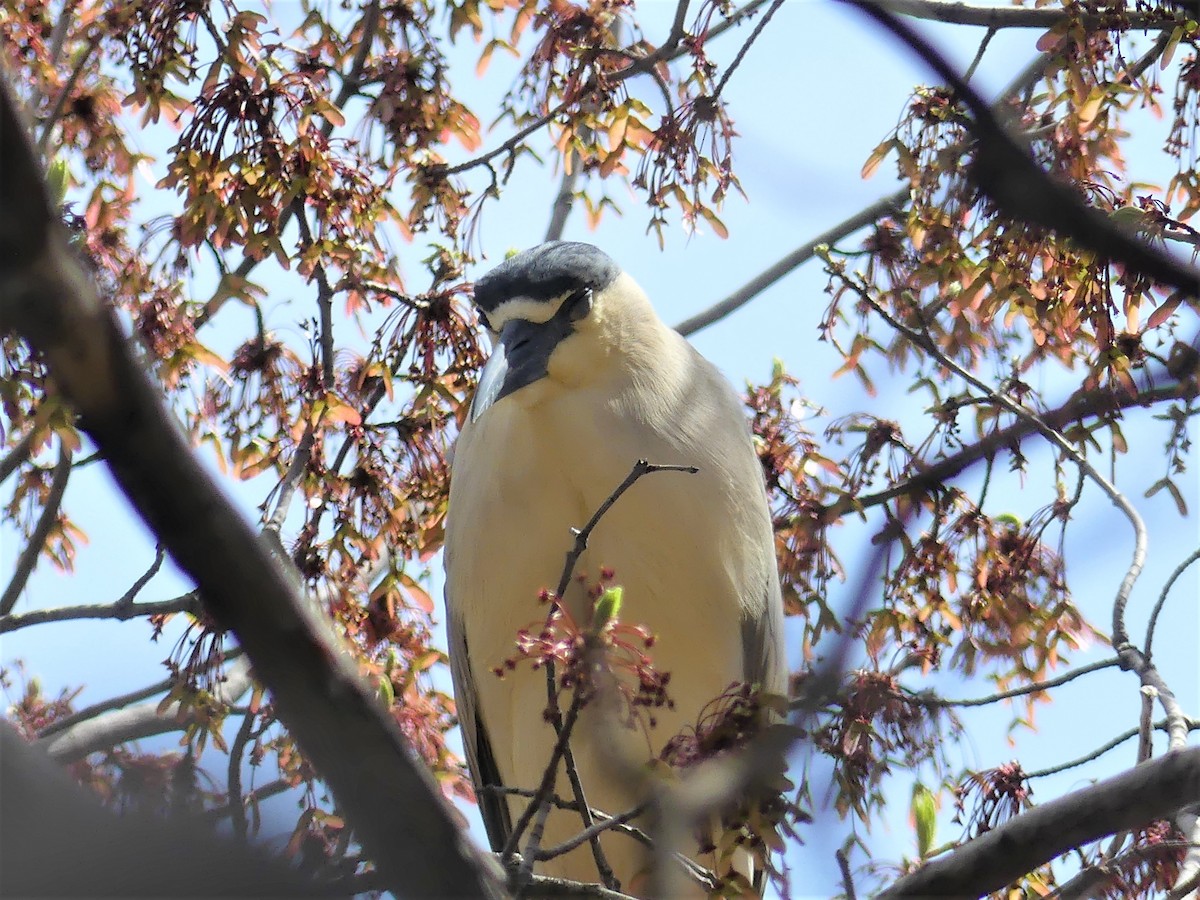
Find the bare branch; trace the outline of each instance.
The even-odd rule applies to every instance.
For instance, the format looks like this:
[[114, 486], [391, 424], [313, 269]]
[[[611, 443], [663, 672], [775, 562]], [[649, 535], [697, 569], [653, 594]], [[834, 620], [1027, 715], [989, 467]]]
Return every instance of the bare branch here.
[[578, 154], [571, 149], [567, 161], [564, 161], [564, 169], [558, 193], [553, 204], [551, 218], [544, 238], [546, 242], [560, 240], [564, 232], [567, 219], [574, 203], [575, 195], [574, 190], [578, 175], [579, 159]]
[[303, 435], [286, 472], [278, 487], [278, 494], [274, 510], [264, 525], [264, 532], [277, 542], [300, 479], [309, 463], [314, 442], [315, 428], [310, 418]]
[[[10, 212], [0, 223], [0, 327], [17, 332], [41, 353], [61, 392], [74, 406], [124, 492], [179, 565], [194, 579], [208, 611], [220, 626], [235, 633], [264, 683], [271, 689], [279, 715], [332, 790], [373, 861], [383, 870], [391, 888], [404, 896], [499, 896], [501, 889], [491, 865], [465, 842], [431, 777], [341, 650], [330, 625], [310, 610], [292, 574], [251, 528], [193, 455], [144, 370], [134, 361], [115, 317], [84, 274], [48, 204], [43, 181], [6, 79], [0, 79], [0, 152], [6, 163], [0, 199]], [[358, 748], [352, 759], [343, 752], [348, 744]]]
[[725, 298], [677, 325], [676, 330], [684, 336], [689, 336], [731, 314], [815, 255], [816, 249], [823, 245], [831, 245], [843, 240], [882, 217], [896, 212], [910, 193], [906, 187], [851, 216], [785, 256]]
[[1116, 832], [1136, 828], [1153, 820], [1171, 816], [1182, 807], [1200, 799], [1200, 747], [1170, 753], [1117, 776], [1028, 810], [902, 879], [880, 895], [880, 900], [937, 896], [980, 896], [1000, 889], [1040, 865], [1072, 849]]
[[1158, 618], [1170, 592], [1175, 583], [1191, 565], [1200, 560], [1200, 548], [1197, 548], [1177, 566], [1166, 581], [1149, 618], [1146, 636], [1144, 653], [1148, 661], [1152, 659], [1152, 643]]
[[1118, 658], [1109, 659], [1085, 665], [1056, 678], [1033, 683], [980, 698], [955, 700], [938, 697], [929, 692], [921, 692], [911, 696], [914, 701], [928, 706], [947, 707], [971, 707], [987, 705], [1015, 697], [1044, 691], [1067, 683], [1088, 673], [1121, 665]]
[[34, 610], [25, 613], [0, 616], [0, 634], [18, 630], [32, 625], [88, 619], [109, 619], [124, 621], [139, 617], [185, 613], [197, 616], [202, 606], [195, 591], [172, 599], [146, 603], [118, 602], [107, 604], [93, 604]]
[[227, 782], [226, 791], [234, 836], [240, 842], [244, 842], [247, 835], [247, 824], [244, 801], [242, 797], [241, 768], [244, 750], [250, 738], [256, 716], [253, 712], [248, 712], [243, 716], [241, 725], [230, 748], [227, 770]]
[[71, 471], [71, 451], [63, 444], [59, 452], [59, 457], [54, 469], [51, 484], [44, 507], [28, 542], [18, 557], [12, 578], [0, 600], [0, 617], [8, 617], [25, 587], [39, 559], [51, 530], [57, 521], [63, 496]]
[[[60, 118], [77, 83], [92, 54], [100, 43], [100, 36], [98, 32], [89, 41], [85, 48], [81, 52], [66, 82], [56, 97], [55, 104], [51, 111], [42, 124], [42, 133], [38, 143], [38, 151], [41, 155], [45, 156], [51, 135]], [[70, 15], [64, 15], [64, 19], [69, 19]]]
[[724, 72], [712, 95], [712, 101], [717, 100], [735, 71], [740, 65], [748, 53], [750, 48], [760, 35], [770, 20], [782, 5], [784, 0], [774, 0], [760, 20], [756, 23], [750, 34]]
[[[1113, 18], [1102, 15], [1086, 14], [1075, 16], [1061, 8], [1025, 8], [984, 5], [952, 0], [874, 0], [877, 4], [891, 13], [921, 19], [953, 24], [986, 27], [992, 29], [1015, 28], [1030, 28], [1049, 29], [1066, 21], [1080, 21], [1085, 29], [1096, 30], [1108, 27]], [[1180, 23], [1183, 17], [1163, 10], [1128, 9], [1120, 12], [1121, 22], [1138, 29], [1158, 28], [1169, 29]]]

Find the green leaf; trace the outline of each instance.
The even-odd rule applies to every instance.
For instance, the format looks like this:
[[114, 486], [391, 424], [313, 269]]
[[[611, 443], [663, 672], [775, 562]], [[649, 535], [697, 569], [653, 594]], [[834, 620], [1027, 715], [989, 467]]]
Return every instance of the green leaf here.
[[623, 599], [623, 587], [615, 586], [605, 590], [595, 603], [593, 619], [593, 626], [596, 631], [603, 629], [608, 623], [616, 619], [619, 615]]
[[936, 801], [932, 792], [920, 782], [913, 785], [911, 812], [917, 833], [918, 853], [924, 859], [932, 849], [936, 833]]

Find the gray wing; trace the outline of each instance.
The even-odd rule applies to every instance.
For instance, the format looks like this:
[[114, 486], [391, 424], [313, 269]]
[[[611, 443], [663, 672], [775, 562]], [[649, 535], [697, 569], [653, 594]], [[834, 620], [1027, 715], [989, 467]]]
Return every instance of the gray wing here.
[[[762, 588], [764, 605], [760, 612], [744, 611], [741, 623], [745, 682], [761, 684], [767, 692], [787, 695], [786, 653], [784, 647], [783, 620], [783, 605], [778, 575], [769, 569], [765, 574], [765, 583]], [[775, 562], [772, 552], [769, 565], [774, 566]]]
[[447, 625], [450, 665], [457, 712], [469, 769], [477, 796], [480, 810], [492, 850], [498, 852], [503, 849], [512, 827], [506, 798], [484, 788], [503, 787], [482, 719], [476, 708], [477, 690], [470, 666], [464, 625], [453, 609], [447, 596]]

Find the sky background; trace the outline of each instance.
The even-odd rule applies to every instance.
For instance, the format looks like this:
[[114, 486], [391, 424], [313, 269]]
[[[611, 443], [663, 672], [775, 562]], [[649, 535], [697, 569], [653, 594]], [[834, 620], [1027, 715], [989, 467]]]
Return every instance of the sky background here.
[[[787, 0], [732, 79], [724, 94], [736, 123], [735, 168], [749, 200], [732, 195], [721, 214], [731, 237], [668, 228], [661, 253], [640, 198], [610, 185], [623, 216], [608, 215], [594, 233], [576, 211], [563, 237], [596, 243], [618, 260], [643, 286], [667, 322], [678, 323], [717, 301], [796, 247], [899, 187], [890, 160], [868, 181], [859, 177], [863, 162], [899, 119], [913, 85], [934, 83], [920, 63], [850, 10], [822, 0]], [[817, 341], [819, 320], [828, 300], [819, 262], [809, 262], [724, 321], [697, 334], [692, 342], [739, 387], [768, 379], [775, 357], [800, 379], [807, 400], [828, 412], [805, 423], [819, 434], [830, 420], [861, 409], [917, 428], [922, 406], [905, 392], [909, 383], [876, 367], [878, 396], [868, 398], [852, 378], [831, 378], [841, 361], [832, 348]], [[1140, 701], [1135, 677], [1108, 669], [1059, 689], [1038, 715], [1038, 732], [1020, 731], [1007, 740], [1013, 710], [1003, 705], [963, 714], [971, 737], [961, 764], [983, 769], [1017, 757], [1029, 771], [1081, 756], [1137, 722]], [[78, 707], [161, 680], [178, 623], [156, 644], [149, 643], [150, 625], [95, 621], [44, 625], [0, 636], [0, 664], [21, 660], [49, 692], [84, 684]], [[90, 538], [71, 577], [40, 563], [15, 611], [116, 600], [154, 559], [154, 543], [99, 464], [74, 474], [65, 508]], [[1170, 572], [1200, 541], [1196, 517], [1200, 494], [1195, 465], [1182, 479], [1191, 514], [1182, 519], [1165, 492], [1146, 500], [1142, 493], [1165, 472], [1166, 424], [1137, 412], [1123, 426], [1133, 451], [1113, 463], [1119, 484], [1136, 503], [1150, 528], [1149, 558], [1129, 604], [1130, 631], [1140, 642], [1147, 615]], [[1112, 600], [1129, 561], [1133, 534], [1125, 518], [1091, 487], [1068, 530], [1066, 556], [1075, 602], [1099, 629], [1109, 632]], [[542, 241], [558, 177], [525, 162], [484, 215], [481, 240], [486, 258], [469, 274], [475, 278], [514, 249]], [[1178, 583], [1159, 623], [1155, 659], [1187, 712], [1197, 714], [1200, 679], [1196, 659], [1200, 574], [1195, 569]], [[854, 825], [831, 818], [788, 855], [807, 888], [795, 896], [825, 896], [841, 889], [833, 855]], [[473, 75], [479, 48], [464, 39], [449, 51], [463, 99], [487, 124], [516, 72], [513, 60], [498, 53], [482, 80]], [[985, 96], [994, 96], [1036, 53], [1037, 30], [1011, 30], [993, 39], [974, 80]], [[1051, 456], [1037, 449], [1024, 485], [998, 464], [991, 498], [1022, 519], [1045, 503]], [[1138, 113], [1130, 118], [1129, 164], [1140, 180], [1164, 184], [1171, 173], [1160, 151], [1170, 123]], [[1130, 766], [1137, 748], [1133, 740], [1087, 767], [1034, 782], [1035, 799], [1044, 800]], [[900, 776], [893, 789], [893, 808], [883, 826], [867, 837], [880, 860], [915, 852], [906, 818], [910, 785]], [[921, 25], [962, 71], [974, 55], [984, 29]], [[219, 352], [228, 352], [254, 331], [250, 312], [229, 308], [205, 340]], [[851, 582], [831, 589], [831, 606], [847, 603], [868, 527], [848, 525], [838, 537]], [[645, 35], [656, 43], [667, 33], [674, 2], [642, 2], [638, 7]], [[173, 597], [190, 589], [190, 583], [168, 564], [140, 595], [142, 601]], [[236, 483], [221, 479], [252, 521], [272, 485], [264, 482]], [[934, 687], [950, 698], [988, 694], [986, 682], [967, 684], [909, 678], [912, 687]], [[1049, 402], [1068, 396], [1079, 375], [1046, 371], [1038, 377]], [[176, 198], [154, 191], [152, 176], [142, 183], [147, 219], [172, 208]], [[0, 532], [0, 572], [10, 572], [22, 545], [10, 529]], [[748, 32], [744, 26], [710, 48], [715, 59], [726, 62]], [[298, 303], [311, 303], [312, 291], [285, 277], [266, 284], [269, 291], [294, 291]], [[420, 289], [422, 245], [401, 248], [415, 289]], [[1076, 665], [1108, 657], [1112, 651], [1096, 645], [1071, 657]], [[441, 597], [440, 557], [428, 567], [430, 590]], [[161, 156], [170, 139], [147, 133], [145, 149]], [[491, 147], [510, 133], [502, 124], [484, 140]], [[284, 19], [294, 4], [276, 2], [273, 11]], [[958, 835], [945, 825], [940, 840]]]

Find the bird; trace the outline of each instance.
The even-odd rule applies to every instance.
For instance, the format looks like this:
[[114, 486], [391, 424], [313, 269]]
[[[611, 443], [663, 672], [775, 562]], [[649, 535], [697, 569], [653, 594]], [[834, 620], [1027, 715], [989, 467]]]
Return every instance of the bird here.
[[[601, 507], [640, 459], [666, 466], [695, 466], [696, 473], [660, 472], [635, 482], [598, 521], [561, 603], [575, 622], [589, 622], [592, 601], [584, 582], [608, 569], [623, 591], [620, 619], [646, 627], [655, 636], [651, 653], [656, 671], [669, 672], [672, 706], [656, 710], [654, 727], [619, 729], [586, 706], [570, 739], [588, 805], [616, 815], [639, 802], [628, 783], [613, 777], [614, 740], [627, 756], [649, 760], [734, 684], [754, 684], [775, 695], [786, 693], [783, 608], [765, 480], [738, 395], [717, 368], [660, 319], [645, 292], [607, 253], [587, 243], [551, 241], [513, 255], [475, 281], [474, 305], [494, 344], [453, 449], [444, 548], [450, 666], [465, 753], [491, 847], [500, 851], [527, 800], [495, 793], [494, 787], [535, 789], [541, 781], [556, 737], [547, 710], [546, 673], [527, 665], [496, 674], [514, 654], [515, 632], [545, 619], [545, 591], [555, 589], [577, 529]], [[624, 888], [647, 884], [647, 849], [625, 835], [603, 834], [604, 854]], [[598, 881], [592, 853], [586, 845], [538, 866], [539, 873], [585, 882]], [[580, 832], [579, 814], [555, 809], [548, 817], [543, 848]], [[555, 792], [569, 799], [572, 790], [561, 775]]]

